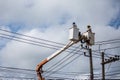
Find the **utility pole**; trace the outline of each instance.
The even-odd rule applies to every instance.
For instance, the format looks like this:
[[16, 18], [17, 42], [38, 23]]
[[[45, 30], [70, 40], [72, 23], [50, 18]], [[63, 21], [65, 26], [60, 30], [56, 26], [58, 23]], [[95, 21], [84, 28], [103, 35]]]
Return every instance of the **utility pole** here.
[[87, 48], [89, 55], [86, 54], [86, 52], [84, 52], [84, 56], [89, 57], [89, 61], [90, 69], [90, 80], [94, 80], [94, 75], [93, 70], [93, 66], [92, 53], [92, 49], [89, 48], [88, 50]]
[[101, 62], [102, 66], [102, 80], [105, 80], [105, 64], [106, 64], [120, 60], [120, 56], [118, 55], [113, 56], [115, 57], [109, 57], [109, 59], [104, 59], [104, 53], [103, 51], [101, 55], [102, 59], [102, 64]]
[[105, 65], [103, 64], [104, 62], [104, 52], [101, 53], [102, 61], [102, 80], [105, 80]]
[[94, 78], [93, 70], [93, 66], [92, 55], [92, 51], [93, 50], [89, 49], [89, 55], [90, 67], [90, 80], [93, 80]]

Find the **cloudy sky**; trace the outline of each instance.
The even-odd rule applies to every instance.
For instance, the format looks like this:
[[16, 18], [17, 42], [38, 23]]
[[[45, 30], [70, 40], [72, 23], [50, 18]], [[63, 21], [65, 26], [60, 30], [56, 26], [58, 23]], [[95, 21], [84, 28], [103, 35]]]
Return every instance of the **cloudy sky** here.
[[[68, 0], [16, 0], [0, 0], [0, 29], [6, 30], [11, 32], [15, 32], [30, 36], [36, 37], [42, 39], [46, 39], [44, 40], [36, 40], [44, 43], [48, 43], [52, 45], [56, 45], [58, 44], [47, 42], [49, 41], [44, 41], [47, 40], [57, 42], [65, 44], [70, 40], [68, 38], [69, 34], [69, 28], [72, 27], [72, 23], [75, 21], [81, 32], [85, 32], [86, 30], [86, 26], [91, 24], [92, 28], [92, 29], [95, 33], [95, 41], [101, 41], [113, 39], [120, 39], [120, 0]], [[57, 50], [39, 46], [42, 44], [36, 45], [27, 44], [25, 43], [16, 41], [2, 38], [6, 36], [1, 34], [5, 34], [15, 36], [26, 39], [35, 40], [24, 36], [20, 36], [0, 30], [0, 65], [2, 66], [6, 66], [24, 68], [35, 69], [35, 66], [43, 59], [55, 52]], [[76, 64], [80, 64], [82, 65], [77, 65], [76, 69], [70, 68], [70, 70], [72, 69], [78, 71], [82, 70], [86, 72], [85, 70], [89, 70], [88, 59], [83, 56], [82, 60], [81, 58], [81, 63], [77, 60], [76, 59]], [[112, 51], [113, 52], [116, 52], [116, 54], [120, 54], [119, 49]], [[97, 61], [94, 63], [97, 64], [100, 60], [99, 58], [97, 63]], [[62, 58], [65, 55], [61, 55]], [[108, 47], [113, 46], [113, 45], [108, 45], [110, 46]], [[116, 44], [114, 45], [119, 45], [120, 44]], [[109, 50], [108, 52], [112, 52]], [[55, 62], [53, 59], [53, 63]]]

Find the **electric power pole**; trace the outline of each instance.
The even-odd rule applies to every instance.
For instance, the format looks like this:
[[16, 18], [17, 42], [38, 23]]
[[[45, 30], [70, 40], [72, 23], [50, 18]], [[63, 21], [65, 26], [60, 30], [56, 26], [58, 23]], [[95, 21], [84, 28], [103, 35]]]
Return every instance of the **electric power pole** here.
[[93, 66], [92, 55], [92, 51], [93, 50], [89, 49], [89, 54], [90, 66], [90, 80], [93, 80], [94, 78], [93, 70]]
[[120, 60], [120, 56], [118, 55], [113, 56], [115, 57], [109, 57], [109, 59], [104, 59], [104, 53], [103, 51], [101, 55], [102, 59], [102, 64], [101, 62], [102, 66], [102, 80], [105, 80], [105, 64], [106, 64]]
[[102, 80], [105, 80], [105, 65], [103, 64], [104, 62], [104, 52], [101, 53], [102, 61]]
[[93, 66], [92, 53], [92, 49], [87, 49], [89, 53], [89, 55], [86, 54], [86, 52], [84, 52], [84, 56], [89, 57], [89, 61], [90, 69], [90, 80], [94, 80], [94, 75], [93, 70]]

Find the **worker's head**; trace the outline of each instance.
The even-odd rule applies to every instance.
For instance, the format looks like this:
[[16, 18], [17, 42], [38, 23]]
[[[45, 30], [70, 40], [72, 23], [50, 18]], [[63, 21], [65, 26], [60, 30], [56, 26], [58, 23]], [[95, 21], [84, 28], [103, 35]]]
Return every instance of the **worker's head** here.
[[73, 22], [73, 25], [75, 25], [75, 22]]
[[89, 25], [87, 25], [87, 28], [91, 28], [91, 26]]

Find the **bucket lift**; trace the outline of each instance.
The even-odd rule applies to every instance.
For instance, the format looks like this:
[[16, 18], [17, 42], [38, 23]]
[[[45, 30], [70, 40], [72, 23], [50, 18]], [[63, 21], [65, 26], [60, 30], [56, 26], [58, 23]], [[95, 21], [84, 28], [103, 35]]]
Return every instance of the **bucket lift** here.
[[80, 38], [82, 44], [85, 43], [86, 43], [86, 47], [88, 47], [94, 45], [95, 39], [94, 41], [95, 37], [95, 33], [92, 32], [91, 27], [89, 24], [87, 27], [87, 31], [83, 33], [82, 34]]
[[36, 67], [36, 69], [38, 80], [44, 80], [46, 79], [42, 77], [42, 73], [44, 72], [42, 69], [43, 65], [47, 63], [48, 62], [61, 53], [70, 47], [74, 44], [78, 43], [80, 40], [82, 44], [85, 43], [86, 43], [87, 46], [91, 46], [94, 45], [94, 37], [95, 33], [92, 33], [92, 31], [89, 25], [88, 28], [88, 29], [85, 33], [81, 34], [82, 33], [78, 30], [80, 29], [76, 27], [78, 26], [74, 23], [73, 22], [73, 26], [74, 27], [70, 28], [69, 33], [70, 34], [69, 37], [70, 40], [67, 45], [66, 45], [62, 48], [51, 55], [39, 63]]

